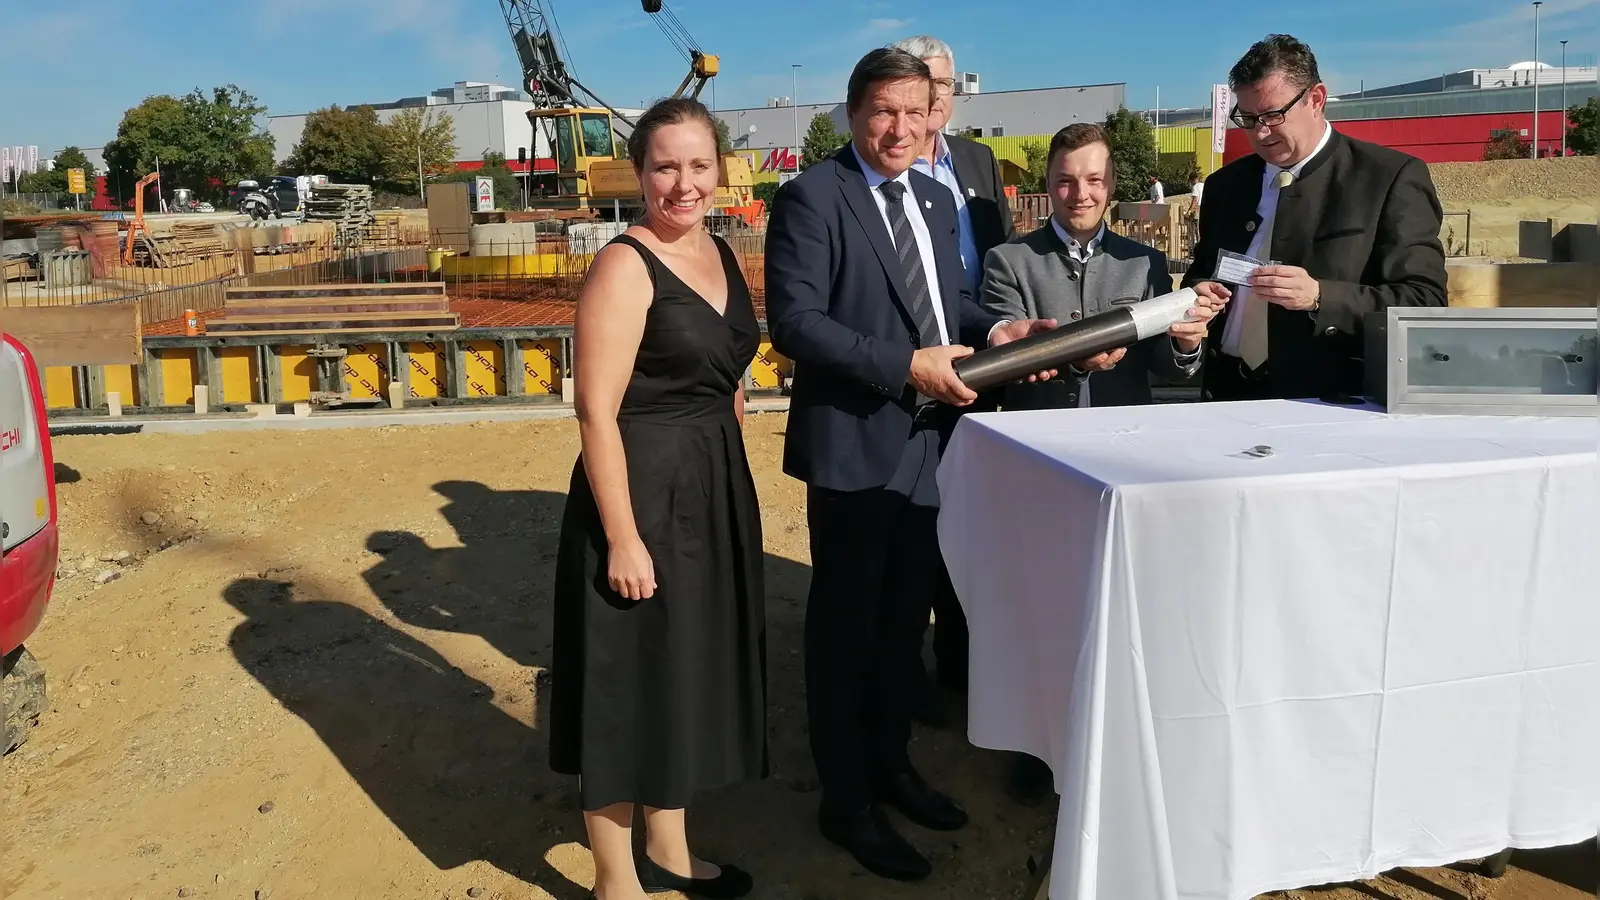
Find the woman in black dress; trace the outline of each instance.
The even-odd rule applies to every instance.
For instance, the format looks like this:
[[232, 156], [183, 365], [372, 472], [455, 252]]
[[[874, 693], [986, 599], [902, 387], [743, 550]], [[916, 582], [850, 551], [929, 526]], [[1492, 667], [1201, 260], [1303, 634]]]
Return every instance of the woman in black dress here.
[[[579, 300], [574, 339], [577, 412], [582, 444], [564, 513], [556, 574], [551, 745], [552, 768], [580, 776], [582, 806], [595, 862], [597, 900], [641, 900], [647, 891], [679, 890], [707, 897], [742, 897], [753, 885], [749, 875], [730, 865], [713, 865], [691, 855], [685, 831], [685, 809], [696, 792], [766, 775], [763, 544], [757, 499], [742, 440], [743, 376], [759, 347], [759, 328], [746, 283], [731, 249], [703, 228], [720, 176], [713, 118], [699, 101], [676, 99], [659, 102], [640, 119], [628, 143], [645, 199], [645, 219], [597, 253]], [[635, 861], [631, 832], [636, 806], [644, 806], [645, 854]]]

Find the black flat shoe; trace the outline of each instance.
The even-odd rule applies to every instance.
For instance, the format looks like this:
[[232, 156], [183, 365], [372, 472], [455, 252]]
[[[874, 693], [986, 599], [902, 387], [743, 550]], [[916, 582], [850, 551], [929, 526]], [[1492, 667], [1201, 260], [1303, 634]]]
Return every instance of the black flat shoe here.
[[750, 875], [731, 865], [717, 864], [720, 870], [716, 877], [707, 879], [696, 879], [677, 875], [656, 864], [645, 854], [640, 854], [636, 869], [641, 885], [646, 893], [655, 894], [675, 891], [716, 900], [743, 897], [753, 889], [753, 880]]

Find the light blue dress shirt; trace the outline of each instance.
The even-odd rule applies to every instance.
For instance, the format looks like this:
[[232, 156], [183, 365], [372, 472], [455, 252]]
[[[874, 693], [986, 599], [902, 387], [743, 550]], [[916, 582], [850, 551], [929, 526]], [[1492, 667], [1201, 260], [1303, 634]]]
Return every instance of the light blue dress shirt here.
[[931, 162], [924, 157], [919, 157], [913, 164], [913, 168], [943, 184], [953, 196], [958, 216], [958, 223], [960, 252], [965, 278], [965, 285], [974, 299], [979, 298], [979, 287], [982, 275], [982, 262], [977, 252], [967, 200], [967, 195], [958, 179], [948, 145], [943, 134], [936, 134], [933, 152], [935, 159]]

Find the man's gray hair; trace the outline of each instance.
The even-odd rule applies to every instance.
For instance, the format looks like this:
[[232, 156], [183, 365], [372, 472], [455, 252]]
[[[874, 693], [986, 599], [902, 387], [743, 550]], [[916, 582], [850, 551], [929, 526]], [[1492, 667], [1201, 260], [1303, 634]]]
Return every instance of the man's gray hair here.
[[954, 70], [954, 58], [952, 49], [943, 41], [929, 35], [919, 35], [900, 40], [889, 46], [893, 49], [898, 49], [924, 60], [939, 58], [949, 59]]

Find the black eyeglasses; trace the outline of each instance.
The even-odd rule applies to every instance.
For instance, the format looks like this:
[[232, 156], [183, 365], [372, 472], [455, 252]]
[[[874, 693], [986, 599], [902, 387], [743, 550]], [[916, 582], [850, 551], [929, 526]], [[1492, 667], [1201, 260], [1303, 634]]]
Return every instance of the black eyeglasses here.
[[1281, 108], [1256, 114], [1241, 113], [1236, 105], [1230, 113], [1229, 119], [1238, 126], [1247, 129], [1253, 129], [1263, 124], [1269, 127], [1275, 127], [1283, 123], [1288, 112], [1300, 102], [1314, 85], [1308, 85], [1292, 100]]

